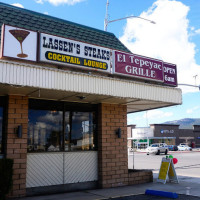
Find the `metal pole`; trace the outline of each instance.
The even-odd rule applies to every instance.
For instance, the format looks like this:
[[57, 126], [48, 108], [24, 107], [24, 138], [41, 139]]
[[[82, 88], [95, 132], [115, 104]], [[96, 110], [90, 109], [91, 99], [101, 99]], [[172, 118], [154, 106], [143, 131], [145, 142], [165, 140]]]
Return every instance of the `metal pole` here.
[[199, 86], [195, 85], [185, 84], [177, 84], [179, 85], [186, 86], [199, 88], [200, 91], [200, 84]]
[[104, 22], [104, 31], [107, 31], [108, 21], [108, 12], [109, 0], [107, 0], [106, 7], [106, 14]]
[[108, 24], [114, 22], [119, 21], [124, 19], [133, 18], [137, 18], [148, 21], [151, 23], [156, 24], [154, 21], [144, 18], [143, 18], [139, 16], [130, 16], [126, 17], [113, 20], [109, 21], [108, 18], [108, 12], [109, 0], [107, 0], [106, 7], [106, 13], [104, 21], [104, 31], [107, 31], [107, 28]]

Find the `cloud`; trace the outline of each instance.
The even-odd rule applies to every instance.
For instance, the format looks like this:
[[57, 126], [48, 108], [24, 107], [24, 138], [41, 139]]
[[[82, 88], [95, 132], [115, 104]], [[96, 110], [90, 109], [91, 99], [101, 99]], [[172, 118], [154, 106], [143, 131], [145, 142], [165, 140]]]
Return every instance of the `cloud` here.
[[186, 110], [187, 115], [188, 114], [191, 114], [200, 109], [200, 106], [196, 106], [194, 107]]
[[51, 4], [55, 6], [57, 6], [65, 4], [70, 5], [74, 5], [81, 2], [86, 1], [84, 0], [36, 0], [36, 3], [43, 4], [45, 1], [50, 3]]
[[198, 29], [196, 30], [195, 31], [196, 34], [200, 34], [200, 29]]
[[147, 111], [147, 115], [145, 113], [143, 116], [143, 118], [146, 118], [146, 115], [148, 118], [148, 119], [152, 120], [164, 118], [173, 116], [173, 112], [164, 112], [160, 110], [149, 110], [151, 111]]
[[[140, 17], [155, 21], [156, 25], [137, 18], [128, 18], [123, 34], [119, 39], [134, 53], [163, 60], [163, 61], [173, 63], [177, 65], [178, 75], [178, 83], [189, 84], [194, 85], [195, 81], [193, 76], [198, 75], [196, 82], [199, 86], [200, 82], [200, 66], [196, 64], [195, 57], [195, 53], [196, 48], [195, 44], [191, 42], [191, 32], [194, 33], [195, 31], [199, 32], [199, 30], [195, 30], [195, 28], [189, 28], [189, 21], [187, 17], [189, 11], [189, 7], [178, 1], [162, 0], [158, 0], [145, 12], [141, 13]], [[181, 88], [186, 92], [197, 91], [199, 88], [185, 87]]]
[[42, 0], [35, 0], [36, 2], [36, 3], [40, 4], [44, 4], [44, 1]]
[[14, 4], [10, 4], [17, 7], [24, 8], [24, 6], [22, 4], [18, 3], [12, 3]]
[[133, 117], [129, 115], [128, 114], [127, 120], [127, 124], [130, 125], [136, 124], [136, 123], [138, 119], [135, 119], [138, 117]]
[[129, 114], [127, 118], [127, 124], [137, 124], [144, 123], [145, 121], [147, 127], [149, 123], [155, 123], [155, 121], [160, 121], [160, 119], [167, 120], [165, 121], [169, 120], [165, 118], [168, 118], [174, 115], [174, 113], [172, 112], [165, 112], [161, 110], [155, 109], [156, 110], [151, 110], [144, 112], [141, 113], [141, 115]]

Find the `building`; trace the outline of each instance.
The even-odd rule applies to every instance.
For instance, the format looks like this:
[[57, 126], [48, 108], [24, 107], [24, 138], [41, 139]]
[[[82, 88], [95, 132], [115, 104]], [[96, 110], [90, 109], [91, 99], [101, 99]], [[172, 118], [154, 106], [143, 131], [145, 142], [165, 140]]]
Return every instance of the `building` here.
[[200, 125], [193, 125], [193, 129], [181, 129], [180, 130], [179, 125], [169, 124], [151, 124], [150, 127], [140, 128], [138, 128], [134, 125], [129, 125], [127, 129], [128, 139], [129, 140], [128, 145], [130, 147], [140, 149], [138, 148], [143, 148], [143, 149], [149, 146], [150, 144], [155, 143], [165, 143], [169, 145], [178, 145], [181, 143], [185, 143], [189, 145], [190, 146], [195, 145], [195, 147], [200, 147]]
[[0, 133], [1, 157], [12, 158], [14, 162], [13, 187], [10, 196], [15, 197], [53, 192], [68, 191], [101, 187], [102, 188], [114, 187], [147, 182], [152, 180], [152, 172], [146, 171], [136, 173], [128, 171], [127, 146], [127, 113], [181, 104], [181, 90], [177, 88], [176, 71], [176, 66], [162, 61], [133, 54], [116, 38], [114, 34], [35, 12], [0, 3], [1, 47], [0, 72]]

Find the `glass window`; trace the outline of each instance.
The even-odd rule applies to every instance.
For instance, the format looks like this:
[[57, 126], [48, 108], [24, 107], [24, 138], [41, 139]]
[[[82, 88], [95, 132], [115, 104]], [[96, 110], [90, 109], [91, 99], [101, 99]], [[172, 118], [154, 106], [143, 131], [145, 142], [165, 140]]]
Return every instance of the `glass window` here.
[[2, 152], [2, 147], [3, 143], [2, 145], [3, 141], [2, 139], [3, 133], [2, 134], [3, 130], [2, 132], [3, 127], [2, 129], [3, 125], [3, 107], [0, 107], [0, 155]]
[[[64, 102], [59, 102], [39, 100], [29, 100], [29, 113], [28, 136], [28, 152], [38, 152], [63, 151], [68, 151], [91, 150], [97, 150], [97, 137], [95, 127], [96, 127], [95, 106], [93, 105], [71, 104]], [[76, 112], [73, 110], [79, 110]]]
[[30, 109], [29, 112], [29, 116], [28, 137], [28, 151], [61, 151], [62, 149], [62, 132], [63, 116], [62, 111], [58, 111], [52, 110], [53, 111], [45, 110], [36, 110]]
[[93, 123], [93, 113], [91, 112], [73, 112], [72, 115], [72, 121], [71, 140], [71, 150], [90, 150], [94, 148], [94, 142]]
[[64, 124], [65, 128], [64, 131], [65, 129], [65, 135], [64, 133], [65, 137], [65, 151], [69, 151], [71, 147], [70, 142], [70, 112], [65, 112], [65, 126]]

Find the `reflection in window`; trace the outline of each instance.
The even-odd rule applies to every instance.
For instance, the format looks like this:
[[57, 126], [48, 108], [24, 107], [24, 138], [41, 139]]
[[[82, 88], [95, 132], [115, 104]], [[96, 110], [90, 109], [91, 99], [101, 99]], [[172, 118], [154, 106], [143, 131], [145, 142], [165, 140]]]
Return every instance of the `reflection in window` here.
[[[95, 115], [96, 106], [87, 105], [89, 107], [83, 107], [86, 105], [75, 104], [76, 105], [65, 103], [52, 101], [36, 100], [30, 100], [29, 105], [29, 112], [28, 117], [29, 121], [28, 126], [28, 152], [35, 152], [68, 151], [93, 150], [97, 150], [97, 134], [93, 134], [96, 132], [96, 113]], [[81, 111], [86, 108], [86, 111]], [[79, 112], [75, 112], [76, 109]]]
[[65, 112], [65, 151], [69, 151], [70, 149], [70, 134], [69, 136], [70, 132], [70, 120], [69, 122], [70, 118], [70, 112]]
[[3, 119], [3, 109], [4, 108], [0, 107], [0, 155], [2, 152], [2, 133]]
[[29, 116], [28, 137], [28, 151], [60, 151], [62, 146], [62, 132], [63, 116], [62, 111], [58, 111], [40, 110], [31, 110], [33, 109], [29, 110]]
[[93, 113], [91, 112], [73, 112], [72, 115], [72, 121], [71, 140], [71, 150], [90, 150], [94, 148], [93, 133]]

